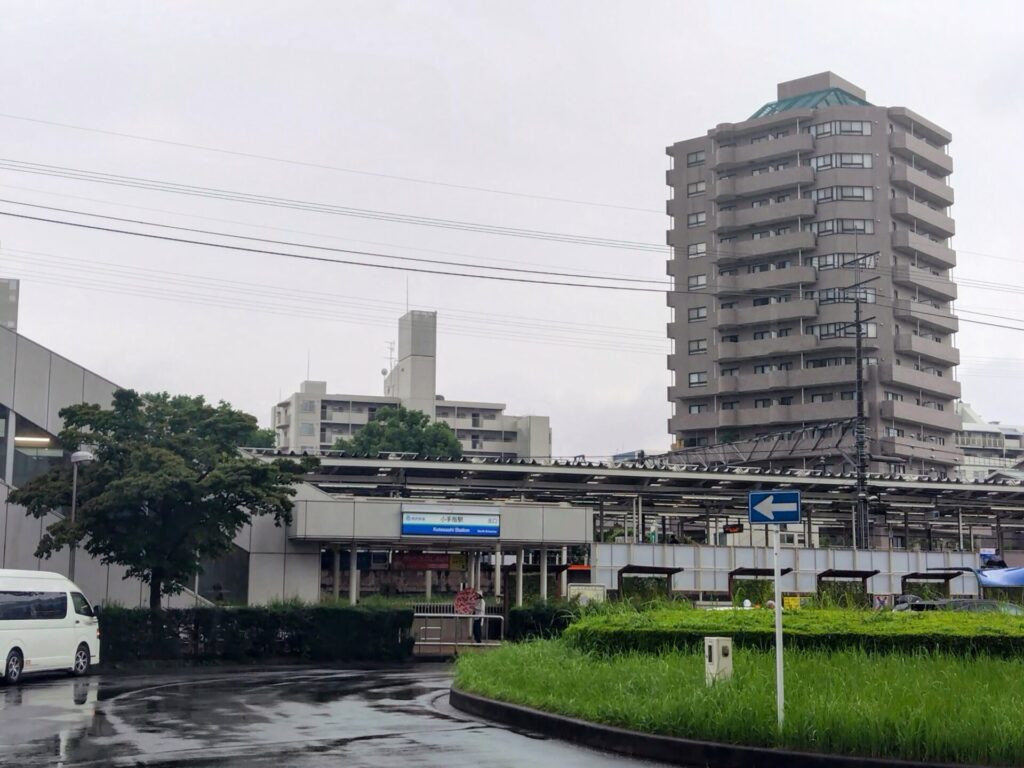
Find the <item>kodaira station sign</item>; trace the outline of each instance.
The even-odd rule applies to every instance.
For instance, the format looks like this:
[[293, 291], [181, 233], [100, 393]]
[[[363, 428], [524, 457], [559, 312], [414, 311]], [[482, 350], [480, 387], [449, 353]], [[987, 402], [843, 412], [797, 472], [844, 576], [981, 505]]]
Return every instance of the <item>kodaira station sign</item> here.
[[494, 507], [477, 507], [403, 504], [402, 509], [401, 536], [489, 538], [498, 538], [500, 534], [500, 516]]

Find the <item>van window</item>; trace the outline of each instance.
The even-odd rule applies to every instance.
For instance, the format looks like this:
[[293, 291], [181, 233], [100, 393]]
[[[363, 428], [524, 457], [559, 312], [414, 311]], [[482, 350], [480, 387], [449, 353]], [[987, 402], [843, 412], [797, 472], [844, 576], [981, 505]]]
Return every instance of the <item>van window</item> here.
[[77, 614], [89, 617], [94, 616], [93, 610], [85, 597], [81, 593], [75, 592], [71, 594], [76, 615]]
[[0, 591], [0, 620], [23, 620], [60, 619], [67, 616], [67, 592]]

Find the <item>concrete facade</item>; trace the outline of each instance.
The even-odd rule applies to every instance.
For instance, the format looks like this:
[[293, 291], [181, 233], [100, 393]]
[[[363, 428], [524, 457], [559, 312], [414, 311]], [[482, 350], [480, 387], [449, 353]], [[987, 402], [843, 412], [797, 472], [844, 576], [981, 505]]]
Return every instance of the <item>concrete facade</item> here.
[[13, 331], [17, 331], [19, 293], [19, 280], [0, 278], [0, 327]]
[[[952, 373], [960, 355], [951, 340], [959, 325], [951, 306], [958, 293], [949, 272], [957, 260], [949, 242], [956, 229], [948, 211], [955, 198], [947, 180], [952, 171], [950, 133], [906, 108], [871, 106], [862, 90], [829, 72], [778, 85], [778, 98], [744, 122], [719, 124], [705, 135], [673, 144], [667, 151], [671, 158], [668, 243], [674, 250], [667, 267], [674, 284], [667, 301], [674, 313], [667, 332], [675, 347], [667, 360], [674, 379], [667, 393], [675, 411], [668, 424], [675, 448], [684, 450], [807, 428], [831, 434], [831, 425], [855, 417], [854, 296], [862, 300], [865, 402], [872, 471], [952, 474], [962, 455], [954, 440], [960, 424], [953, 406], [961, 390]], [[783, 443], [780, 450], [753, 456], [748, 464], [850, 470], [849, 450], [809, 450], [814, 440], [790, 446]]]
[[381, 407], [399, 405], [426, 413], [430, 419], [449, 424], [462, 445], [464, 455], [505, 458], [524, 457], [547, 458], [551, 456], [550, 420], [547, 416], [516, 416], [505, 413], [505, 403], [450, 400], [437, 393], [436, 378], [437, 346], [437, 316], [435, 312], [411, 311], [399, 318], [398, 362], [386, 373], [383, 396], [328, 394], [326, 381], [303, 381], [298, 391], [272, 408], [271, 423], [276, 435], [276, 445], [280, 450], [315, 453], [330, 449], [338, 438], [349, 439], [367, 424]]
[[[36, 558], [35, 551], [46, 527], [58, 519], [56, 513], [37, 519], [27, 516], [25, 509], [7, 501], [12, 489], [67, 458], [55, 438], [62, 427], [59, 411], [66, 406], [85, 402], [109, 405], [117, 385], [26, 338], [5, 328], [0, 328], [0, 568], [50, 571], [67, 574], [69, 554], [65, 549], [49, 559]], [[148, 588], [139, 580], [126, 577], [124, 567], [104, 565], [80, 552], [77, 558], [75, 581], [94, 602], [132, 606], [148, 605]], [[169, 599], [168, 603], [190, 603], [188, 594]]]

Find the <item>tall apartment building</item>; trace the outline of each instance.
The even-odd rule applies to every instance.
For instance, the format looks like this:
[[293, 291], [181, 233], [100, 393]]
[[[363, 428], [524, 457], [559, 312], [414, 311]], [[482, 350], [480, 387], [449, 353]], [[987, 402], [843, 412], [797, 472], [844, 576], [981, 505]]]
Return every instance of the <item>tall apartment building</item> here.
[[0, 327], [13, 331], [17, 330], [19, 292], [19, 280], [0, 278]]
[[961, 391], [952, 374], [960, 356], [951, 339], [959, 325], [950, 305], [958, 294], [948, 272], [957, 262], [948, 238], [953, 237], [950, 132], [906, 108], [873, 106], [862, 89], [828, 71], [778, 85], [777, 98], [740, 123], [721, 123], [704, 135], [671, 145], [668, 243], [674, 250], [667, 267], [674, 284], [667, 301], [674, 314], [667, 333], [675, 345], [667, 363], [674, 376], [668, 396], [675, 409], [668, 426], [678, 450], [762, 438], [749, 463], [851, 471], [856, 380], [854, 298], [861, 298], [866, 415], [872, 471], [949, 473], [963, 458], [954, 441], [961, 422], [953, 406]]
[[546, 458], [551, 456], [551, 430], [548, 416], [518, 416], [506, 414], [504, 403], [450, 400], [436, 393], [437, 317], [435, 312], [411, 311], [399, 318], [398, 361], [386, 374], [383, 396], [330, 394], [324, 381], [303, 381], [298, 391], [272, 409], [271, 422], [276, 434], [276, 446], [282, 450], [317, 452], [330, 449], [338, 438], [349, 439], [367, 424], [381, 407], [400, 405], [426, 413], [431, 419], [446, 423], [454, 430], [466, 456], [510, 458], [529, 457]]

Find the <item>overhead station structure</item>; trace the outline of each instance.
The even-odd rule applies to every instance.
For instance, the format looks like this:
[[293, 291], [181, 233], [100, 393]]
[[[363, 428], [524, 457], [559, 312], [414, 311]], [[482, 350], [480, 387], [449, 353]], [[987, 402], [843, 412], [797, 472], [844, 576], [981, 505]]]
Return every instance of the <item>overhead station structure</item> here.
[[[748, 493], [766, 491], [760, 510], [782, 518], [789, 514], [789, 494], [799, 492], [803, 512], [799, 523], [779, 524], [785, 591], [812, 594], [823, 579], [846, 573], [869, 574], [865, 586], [874, 594], [899, 595], [906, 574], [936, 570], [963, 573], [950, 587], [955, 594], [979, 594], [977, 579], [968, 571], [979, 563], [978, 550], [995, 546], [1010, 556], [1024, 544], [1024, 484], [964, 482], [871, 474], [868, 486], [873, 498], [871, 540], [856, 541], [852, 523], [855, 477], [812, 470], [714, 470], [655, 462], [613, 464], [476, 459], [440, 460], [393, 456], [362, 458], [326, 452], [318, 469], [304, 479], [292, 525], [281, 535], [290, 549], [283, 567], [287, 579], [304, 571], [302, 596], [311, 600], [323, 586], [323, 594], [356, 599], [369, 588], [359, 580], [373, 575], [370, 553], [381, 553], [380, 570], [415, 563], [425, 583], [412, 580], [405, 585], [411, 593], [428, 591], [449, 563], [459, 563], [459, 578], [487, 593], [503, 594], [503, 581], [482, 577], [500, 570], [514, 574], [508, 603], [521, 602], [523, 573], [540, 572], [545, 597], [549, 575], [573, 554], [588, 581], [615, 590], [622, 576], [656, 572], [670, 577], [669, 588], [699, 599], [724, 599], [737, 575], [763, 572], [771, 563], [763, 526], [748, 523]], [[253, 561], [249, 572], [265, 572], [269, 591], [282, 575], [271, 562]], [[280, 454], [270, 450], [253, 450], [253, 455], [268, 461]], [[299, 566], [298, 549], [308, 547], [306, 568]], [[316, 578], [318, 562], [323, 564], [322, 582]]]

